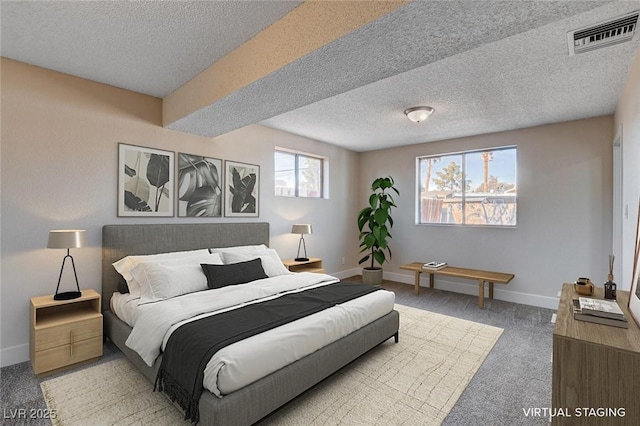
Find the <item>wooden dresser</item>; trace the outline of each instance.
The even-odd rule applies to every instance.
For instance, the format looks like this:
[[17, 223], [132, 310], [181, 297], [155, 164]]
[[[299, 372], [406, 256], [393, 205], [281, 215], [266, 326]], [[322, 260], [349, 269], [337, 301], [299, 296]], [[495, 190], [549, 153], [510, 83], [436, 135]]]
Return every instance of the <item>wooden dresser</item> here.
[[[628, 320], [629, 328], [625, 329], [575, 320], [573, 319], [572, 300], [579, 296], [575, 291], [572, 284], [564, 284], [558, 309], [553, 339], [552, 411], [561, 415], [552, 417], [552, 425], [640, 425], [640, 330], [627, 309], [629, 293], [624, 291], [617, 291], [617, 301]], [[603, 288], [597, 288], [593, 297], [603, 298]]]
[[30, 354], [32, 366], [36, 374], [49, 373], [64, 367], [101, 356], [103, 347], [103, 329], [100, 298], [99, 294], [93, 290], [84, 290], [80, 298], [68, 300], [54, 300], [52, 295], [31, 298], [30, 313], [31, 330], [30, 335]]

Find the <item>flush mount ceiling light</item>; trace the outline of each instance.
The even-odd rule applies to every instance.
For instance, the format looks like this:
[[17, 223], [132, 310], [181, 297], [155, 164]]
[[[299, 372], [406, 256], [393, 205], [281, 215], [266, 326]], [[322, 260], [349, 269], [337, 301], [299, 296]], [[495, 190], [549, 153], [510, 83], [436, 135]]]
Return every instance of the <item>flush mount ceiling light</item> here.
[[417, 106], [415, 107], [409, 108], [404, 111], [405, 115], [413, 122], [420, 122], [424, 120], [430, 116], [434, 112], [434, 108], [427, 106]]

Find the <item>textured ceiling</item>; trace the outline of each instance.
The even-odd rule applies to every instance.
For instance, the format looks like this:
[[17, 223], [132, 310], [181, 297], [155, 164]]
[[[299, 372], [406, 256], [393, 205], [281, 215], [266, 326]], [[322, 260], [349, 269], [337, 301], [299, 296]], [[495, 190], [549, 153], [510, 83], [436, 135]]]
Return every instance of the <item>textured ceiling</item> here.
[[5, 57], [115, 86], [158, 97], [166, 96], [209, 66], [299, 5], [301, 1], [46, 1], [2, 1], [0, 5], [1, 23], [1, 54]]
[[[429, 42], [422, 43], [425, 57], [436, 54], [440, 56], [425, 65], [261, 121], [263, 125], [314, 138], [360, 151], [447, 139], [604, 115], [614, 112], [631, 63], [638, 48], [638, 40], [571, 57], [567, 53], [567, 31], [600, 22], [640, 8], [640, 2], [610, 4], [518, 33], [523, 27], [521, 20], [512, 28], [503, 28], [500, 34], [507, 36], [466, 50], [436, 46]], [[436, 108], [430, 118], [421, 123], [413, 123], [403, 115], [404, 109], [417, 105], [427, 105]], [[559, 18], [563, 6], [571, 6], [567, 12], [580, 5], [566, 3], [555, 9], [545, 4], [539, 15], [527, 14], [528, 19], [535, 22], [548, 20], [548, 12]], [[495, 16], [510, 15], [508, 8], [502, 8]], [[483, 17], [475, 16], [475, 22], [484, 27]], [[492, 28], [488, 27], [488, 36], [478, 35], [485, 41], [491, 36]], [[454, 39], [463, 38], [462, 27]]]
[[[572, 57], [567, 56], [567, 31], [600, 22], [640, 8], [640, 1], [628, 2], [556, 1], [416, 1], [400, 8], [303, 57], [209, 105], [170, 124], [170, 128], [214, 137], [254, 122], [359, 151], [363, 151], [512, 129], [613, 113], [638, 45], [638, 37], [627, 43]], [[1, 2], [1, 56], [163, 98], [296, 7], [300, 2], [237, 1], [231, 2]], [[401, 111], [416, 104], [436, 107], [435, 113], [420, 125], [407, 120]]]

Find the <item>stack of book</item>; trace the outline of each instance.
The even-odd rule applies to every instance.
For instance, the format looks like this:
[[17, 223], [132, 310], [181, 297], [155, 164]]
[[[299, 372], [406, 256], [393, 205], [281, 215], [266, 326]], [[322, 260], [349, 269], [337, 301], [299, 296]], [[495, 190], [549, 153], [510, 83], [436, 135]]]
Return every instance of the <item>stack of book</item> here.
[[447, 262], [442, 262], [432, 261], [427, 263], [423, 264], [423, 269], [432, 270], [438, 270], [443, 268], [447, 266]]
[[628, 323], [624, 314], [615, 300], [609, 300], [580, 297], [573, 300], [573, 309], [574, 319], [589, 322], [607, 325], [622, 328], [628, 328]]

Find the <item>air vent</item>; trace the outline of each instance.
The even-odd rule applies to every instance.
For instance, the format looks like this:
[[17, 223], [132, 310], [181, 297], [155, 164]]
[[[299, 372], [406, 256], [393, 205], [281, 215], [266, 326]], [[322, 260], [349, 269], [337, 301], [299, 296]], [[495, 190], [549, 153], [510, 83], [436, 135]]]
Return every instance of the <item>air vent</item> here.
[[637, 34], [638, 20], [640, 13], [637, 11], [632, 13], [608, 22], [577, 30], [568, 33], [569, 56], [586, 52], [624, 42], [631, 40]]

